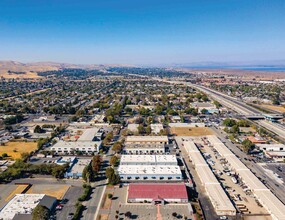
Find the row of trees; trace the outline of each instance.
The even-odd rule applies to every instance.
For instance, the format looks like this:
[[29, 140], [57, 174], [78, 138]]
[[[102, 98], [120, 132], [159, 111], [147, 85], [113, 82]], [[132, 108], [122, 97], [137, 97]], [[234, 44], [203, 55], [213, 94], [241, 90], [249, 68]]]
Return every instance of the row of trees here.
[[47, 175], [51, 175], [57, 178], [63, 178], [65, 173], [69, 166], [69, 164], [62, 165], [52, 164], [38, 164], [40, 165], [34, 164], [30, 164], [23, 161], [24, 160], [17, 159], [15, 163], [12, 165], [5, 171], [0, 174], [0, 183], [2, 183], [10, 181], [19, 178], [23, 177], [25, 175], [40, 174]]
[[93, 156], [91, 163], [86, 166], [83, 171], [82, 177], [85, 181], [89, 183], [89, 182], [94, 181], [100, 170], [102, 162], [101, 156], [100, 155], [97, 155]]

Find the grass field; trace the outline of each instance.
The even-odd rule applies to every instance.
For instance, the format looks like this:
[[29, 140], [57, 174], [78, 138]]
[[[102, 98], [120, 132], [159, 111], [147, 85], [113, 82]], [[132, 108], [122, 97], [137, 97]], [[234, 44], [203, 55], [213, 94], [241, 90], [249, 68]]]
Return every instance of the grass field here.
[[285, 108], [281, 106], [269, 105], [261, 105], [261, 107], [262, 107], [276, 111], [283, 113], [285, 113]]
[[4, 146], [0, 146], [0, 155], [4, 154], [2, 153], [7, 153], [9, 157], [13, 159], [17, 159], [21, 158], [21, 154], [26, 152], [29, 153], [37, 149], [37, 143], [35, 142], [17, 142], [11, 141], [7, 143], [6, 142]]
[[14, 195], [19, 194], [20, 194], [29, 186], [27, 185], [18, 185], [16, 189], [12, 192], [10, 194], [5, 200], [6, 201], [8, 201], [14, 197]]
[[213, 133], [209, 128], [205, 127], [172, 127], [174, 128], [170, 128], [170, 133], [175, 135], [178, 136], [200, 136], [209, 135], [213, 135]]
[[28, 194], [44, 194], [55, 197], [60, 200], [61, 199], [62, 199], [67, 191], [70, 187], [69, 185], [58, 185], [60, 184], [54, 185], [45, 185], [39, 184], [41, 185], [34, 185], [25, 193]]

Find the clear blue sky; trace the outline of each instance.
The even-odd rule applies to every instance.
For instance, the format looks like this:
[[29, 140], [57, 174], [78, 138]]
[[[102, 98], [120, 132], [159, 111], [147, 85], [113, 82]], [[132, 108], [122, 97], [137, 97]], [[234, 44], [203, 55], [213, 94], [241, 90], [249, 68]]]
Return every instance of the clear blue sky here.
[[193, 62], [210, 61], [226, 62], [231, 61], [252, 61], [285, 60], [285, 0], [279, 0], [91, 0], [0, 0], [0, 60], [14, 60], [26, 62], [37, 61], [50, 61], [76, 63], [90, 63], [155, 64], [189, 63]]

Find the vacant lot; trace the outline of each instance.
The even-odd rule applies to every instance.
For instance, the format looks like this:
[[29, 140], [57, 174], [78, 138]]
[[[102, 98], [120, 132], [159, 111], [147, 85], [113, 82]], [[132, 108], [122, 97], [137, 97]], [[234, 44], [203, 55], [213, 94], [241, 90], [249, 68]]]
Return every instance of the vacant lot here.
[[108, 220], [108, 214], [101, 214], [96, 218], [99, 220]]
[[102, 207], [102, 209], [110, 209], [112, 202], [112, 200], [108, 198], [108, 197], [106, 192], [103, 198]]
[[261, 107], [262, 107], [276, 111], [283, 113], [285, 113], [285, 108], [281, 106], [269, 105], [261, 105]]
[[16, 189], [10, 193], [10, 195], [4, 200], [7, 201], [8, 201], [14, 197], [14, 195], [19, 194], [20, 194], [28, 187], [28, 183], [27, 185], [18, 185]]
[[187, 127], [174, 127], [170, 129], [171, 134], [173, 134], [177, 136], [197, 136], [212, 135], [213, 133], [209, 128], [205, 127], [191, 127], [193, 128]]
[[0, 146], [0, 155], [4, 154], [2, 153], [7, 153], [9, 157], [13, 158], [11, 159], [16, 159], [21, 158], [21, 154], [24, 153], [29, 153], [37, 149], [37, 143], [35, 142], [17, 142], [11, 141], [7, 143], [3, 146]]
[[69, 185], [59, 185], [61, 184], [53, 185], [45, 185], [39, 184], [41, 185], [34, 185], [28, 190], [26, 194], [44, 194], [55, 197], [58, 199], [62, 199], [67, 191], [70, 187]]

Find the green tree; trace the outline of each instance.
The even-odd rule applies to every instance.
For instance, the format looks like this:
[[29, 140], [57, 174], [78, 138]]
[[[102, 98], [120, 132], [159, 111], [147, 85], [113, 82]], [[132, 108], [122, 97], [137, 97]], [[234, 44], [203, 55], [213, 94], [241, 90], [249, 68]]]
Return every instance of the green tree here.
[[203, 114], [207, 114], [208, 112], [208, 110], [204, 108], [204, 109], [201, 110], [202, 115]]
[[48, 220], [49, 218], [49, 209], [44, 206], [40, 205], [37, 205], [33, 211], [32, 212], [32, 220]]
[[239, 126], [238, 125], [234, 125], [230, 128], [230, 132], [236, 134], [240, 133], [239, 132]]
[[144, 134], [145, 133], [145, 129], [143, 125], [141, 123], [138, 127], [138, 133], [140, 134]]
[[150, 133], [151, 135], [151, 126], [149, 124], [145, 129], [145, 133], [149, 135]]
[[243, 150], [248, 154], [253, 150], [255, 146], [250, 140], [246, 139], [242, 142]]
[[110, 165], [115, 166], [116, 165], [118, 161], [118, 157], [114, 155], [114, 157], [113, 155], [110, 159]]
[[35, 129], [34, 127], [34, 133], [44, 133], [44, 131], [39, 125], [36, 125]]
[[118, 141], [116, 142], [115, 142], [112, 148], [112, 150], [116, 152], [117, 153], [121, 152], [121, 151], [123, 147], [122, 143]]
[[106, 170], [106, 176], [108, 179], [108, 183], [112, 185], [114, 185], [118, 183], [119, 183], [120, 179], [119, 175], [118, 174], [117, 175], [115, 171], [112, 167], [108, 167]]
[[236, 121], [233, 119], [227, 118], [223, 121], [223, 125], [228, 127], [232, 127], [232, 126], [236, 125]]

